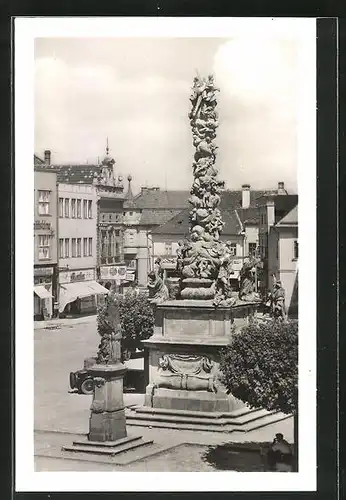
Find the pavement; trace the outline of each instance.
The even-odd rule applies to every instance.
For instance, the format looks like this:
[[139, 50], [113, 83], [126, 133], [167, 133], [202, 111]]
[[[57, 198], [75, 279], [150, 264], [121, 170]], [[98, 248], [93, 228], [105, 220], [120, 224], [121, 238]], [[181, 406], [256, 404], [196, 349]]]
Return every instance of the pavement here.
[[34, 330], [45, 329], [50, 329], [61, 328], [65, 326], [70, 327], [74, 325], [83, 324], [96, 323], [96, 315], [90, 315], [86, 316], [82, 316], [73, 318], [60, 318], [43, 321], [34, 321]]
[[[111, 470], [145, 471], [215, 471], [215, 467], [202, 458], [211, 447], [217, 447], [229, 443], [258, 443], [271, 442], [277, 432], [283, 433], [286, 440], [293, 443], [293, 419], [288, 419], [248, 433], [234, 432], [229, 434], [223, 433], [137, 427], [127, 425], [128, 435], [139, 435], [154, 441], [153, 445], [128, 452], [114, 459], [84, 456], [82, 460], [78, 456], [61, 451], [62, 446], [72, 444], [73, 440], [88, 433], [89, 420], [92, 397], [72, 392], [69, 386], [69, 372], [82, 368], [84, 359], [95, 355], [99, 341], [96, 325], [96, 315], [82, 318], [58, 320], [50, 320], [42, 329], [42, 322], [35, 330], [35, 377], [34, 388], [35, 394], [34, 407], [35, 471], [90, 470], [104, 471]], [[144, 394], [124, 393], [124, 402], [126, 406], [144, 403]], [[138, 366], [142, 366], [143, 360], [130, 360]]]

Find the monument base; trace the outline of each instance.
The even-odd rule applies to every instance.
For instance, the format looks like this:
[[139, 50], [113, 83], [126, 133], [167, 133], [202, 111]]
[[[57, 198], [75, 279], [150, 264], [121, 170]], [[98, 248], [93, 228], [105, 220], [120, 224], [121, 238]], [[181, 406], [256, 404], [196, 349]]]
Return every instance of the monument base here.
[[111, 457], [134, 449], [140, 447], [153, 444], [153, 440], [144, 440], [141, 436], [135, 437], [127, 436], [121, 439], [114, 441], [106, 441], [102, 442], [98, 441], [91, 441], [86, 435], [85, 439], [78, 440], [73, 442], [73, 445], [69, 446], [64, 446], [62, 449], [63, 451], [102, 455]]
[[232, 307], [226, 306], [215, 307], [211, 300], [173, 300], [156, 305], [154, 336], [143, 342], [147, 352], [145, 363], [149, 378], [146, 390], [144, 405], [125, 410], [128, 425], [160, 427], [223, 432], [248, 431], [289, 417], [280, 413], [249, 409], [244, 403], [228, 393], [221, 381], [219, 367], [221, 350], [226, 347], [237, 330], [254, 321], [259, 303], [239, 301]]

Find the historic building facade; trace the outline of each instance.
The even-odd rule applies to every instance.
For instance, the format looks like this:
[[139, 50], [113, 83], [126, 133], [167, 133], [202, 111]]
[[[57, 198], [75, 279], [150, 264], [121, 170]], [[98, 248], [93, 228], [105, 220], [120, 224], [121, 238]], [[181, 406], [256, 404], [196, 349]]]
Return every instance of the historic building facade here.
[[270, 275], [281, 281], [283, 287], [286, 293], [286, 305], [291, 315], [297, 315], [298, 309], [298, 255], [299, 251], [298, 234], [298, 207], [297, 205], [282, 218], [282, 219], [270, 228], [268, 242], [268, 267]]
[[58, 212], [59, 228], [58, 251], [59, 273], [59, 312], [77, 314], [96, 311], [98, 295], [106, 292], [96, 281], [97, 277], [97, 196], [96, 187], [92, 184], [58, 183]]
[[34, 160], [34, 318], [38, 320], [52, 318], [54, 311], [54, 305], [57, 300], [58, 294], [57, 249], [58, 230], [57, 219], [57, 173], [55, 169], [46, 170], [47, 166], [50, 166], [50, 151], [45, 151], [45, 161], [35, 155]]

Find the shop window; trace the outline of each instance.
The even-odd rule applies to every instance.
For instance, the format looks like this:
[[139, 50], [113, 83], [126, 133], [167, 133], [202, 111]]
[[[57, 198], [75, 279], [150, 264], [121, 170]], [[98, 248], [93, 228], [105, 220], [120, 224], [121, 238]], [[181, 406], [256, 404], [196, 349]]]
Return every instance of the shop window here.
[[77, 218], [81, 218], [81, 199], [77, 199]]
[[51, 191], [45, 190], [39, 190], [38, 193], [38, 211], [39, 215], [50, 215], [50, 203]]
[[77, 238], [77, 257], [81, 257], [81, 238]]
[[64, 258], [64, 239], [60, 238], [62, 239], [59, 239], [59, 259]]
[[254, 256], [256, 253], [257, 247], [256, 243], [251, 242], [250, 244], [249, 242], [249, 254], [250, 256]]
[[298, 240], [295, 240], [294, 243], [294, 260], [297, 260], [298, 258]]
[[64, 215], [63, 198], [59, 198], [59, 216], [61, 219]]
[[76, 199], [72, 199], [71, 202], [71, 218], [76, 218]]
[[48, 235], [39, 235], [39, 260], [46, 260], [51, 258], [50, 249], [50, 236]]
[[76, 257], [77, 256], [76, 247], [76, 238], [72, 238], [72, 257]]
[[69, 256], [69, 240], [70, 242], [69, 238], [65, 238], [65, 258], [68, 258]]
[[91, 219], [92, 217], [92, 200], [88, 200], [88, 218]]
[[83, 200], [83, 217], [84, 219], [88, 218], [88, 200]]
[[229, 247], [230, 253], [232, 256], [236, 256], [237, 254], [237, 244], [235, 243], [231, 243]]
[[88, 256], [88, 240], [87, 238], [83, 238], [83, 255], [84, 257]]
[[91, 256], [92, 256], [92, 238], [88, 238], [88, 255]]
[[66, 218], [69, 218], [70, 217], [69, 204], [69, 200], [67, 197], [64, 201], [64, 213]]

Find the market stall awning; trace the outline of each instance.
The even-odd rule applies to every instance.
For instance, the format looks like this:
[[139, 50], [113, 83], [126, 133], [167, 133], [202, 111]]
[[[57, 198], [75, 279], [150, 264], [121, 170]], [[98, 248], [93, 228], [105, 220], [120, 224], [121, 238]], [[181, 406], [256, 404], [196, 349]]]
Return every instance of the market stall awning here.
[[52, 298], [52, 296], [51, 292], [46, 289], [43, 285], [38, 285], [34, 286], [34, 292], [36, 295], [42, 299]]
[[108, 290], [95, 281], [89, 281], [87, 282], [79, 282], [63, 284], [60, 285], [59, 306], [59, 312], [62, 312], [65, 308], [67, 304], [72, 302], [78, 298], [86, 297], [97, 294], [105, 294], [110, 292]]

